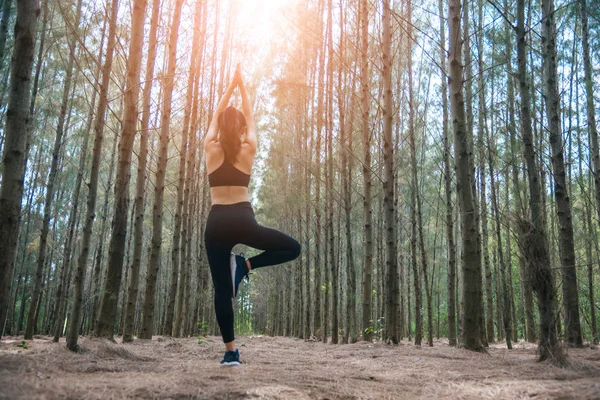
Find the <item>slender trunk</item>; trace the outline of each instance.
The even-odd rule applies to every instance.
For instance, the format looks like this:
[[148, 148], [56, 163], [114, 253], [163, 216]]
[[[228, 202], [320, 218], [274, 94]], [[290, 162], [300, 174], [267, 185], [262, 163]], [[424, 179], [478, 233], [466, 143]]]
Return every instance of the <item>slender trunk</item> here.
[[333, 344], [338, 344], [338, 318], [337, 311], [338, 296], [337, 261], [335, 256], [334, 213], [333, 190], [334, 190], [333, 159], [334, 155], [333, 150], [333, 59], [334, 55], [333, 46], [333, 28], [332, 13], [333, 9], [332, 0], [328, 0], [327, 15], [327, 37], [328, 57], [327, 66], [328, 70], [327, 77], [327, 89], [326, 94], [328, 98], [327, 105], [327, 144], [328, 152], [327, 175], [328, 179], [327, 190], [327, 213], [329, 262], [331, 283], [331, 335]]
[[456, 169], [457, 195], [460, 208], [462, 243], [462, 303], [463, 308], [462, 317], [462, 336], [463, 346], [469, 350], [484, 351], [481, 335], [481, 261], [478, 249], [478, 230], [477, 221], [474, 217], [475, 213], [475, 205], [473, 197], [472, 184], [473, 178], [471, 172], [469, 151], [471, 147], [467, 130], [462, 86], [463, 67], [461, 63], [461, 17], [460, 0], [450, 0], [448, 14], [450, 46], [449, 58], [450, 66], [450, 75], [449, 82], [451, 93], [450, 98], [454, 136], [454, 148]]
[[455, 285], [456, 275], [456, 258], [452, 201], [451, 182], [450, 155], [451, 150], [450, 146], [448, 124], [448, 93], [447, 80], [446, 57], [446, 45], [443, 1], [439, 0], [438, 5], [440, 28], [440, 62], [442, 77], [442, 129], [444, 148], [444, 184], [446, 208], [446, 228], [448, 259], [447, 276], [447, 293], [448, 337], [450, 346], [456, 346], [457, 342], [456, 337], [456, 324], [455, 297], [456, 289]]
[[395, 218], [394, 183], [394, 150], [392, 138], [393, 107], [391, 73], [392, 65], [391, 40], [391, 12], [389, 0], [384, 0], [383, 5], [382, 23], [383, 27], [382, 39], [383, 67], [383, 86], [384, 106], [382, 115], [383, 119], [383, 127], [384, 187], [384, 199], [386, 240], [386, 280], [387, 284], [386, 299], [386, 319], [385, 340], [397, 345], [400, 340], [398, 332], [397, 315], [398, 280], [397, 263], [397, 248]]
[[559, 227], [559, 241], [563, 283], [563, 305], [565, 316], [566, 341], [570, 346], [579, 347], [583, 346], [579, 315], [579, 306], [573, 232], [572, 210], [566, 181], [563, 148], [563, 143], [561, 131], [560, 98], [558, 88], [555, 13], [554, 0], [542, 0], [542, 49], [544, 72], [544, 91], [546, 102], [546, 113], [549, 133], [549, 137], [552, 153], [551, 157], [554, 180], [554, 191]]
[[138, 118], [138, 107], [141, 55], [143, 44], [143, 29], [145, 16], [146, 0], [136, 0], [133, 6], [129, 55], [127, 63], [127, 79], [124, 100], [124, 111], [115, 184], [115, 200], [112, 230], [109, 248], [109, 257], [104, 292], [98, 318], [97, 327], [95, 334], [112, 340], [119, 290], [123, 265], [125, 243], [127, 232], [127, 213], [129, 202], [129, 186], [131, 175], [131, 159]]
[[485, 276], [486, 306], [486, 324], [487, 342], [494, 342], [493, 305], [492, 278], [490, 263], [488, 243], [488, 228], [487, 211], [486, 188], [485, 172], [484, 135], [483, 131], [485, 122], [484, 117], [486, 113], [485, 106], [485, 87], [483, 77], [484, 70], [483, 55], [483, 5], [481, 0], [478, 3], [478, 27], [477, 31], [478, 71], [477, 79], [479, 96], [478, 101], [479, 108], [478, 113], [478, 130], [479, 152], [479, 169], [481, 205], [481, 230], [482, 248]]
[[556, 301], [556, 294], [551, 270], [543, 217], [542, 204], [542, 193], [533, 143], [532, 122], [530, 111], [530, 88], [527, 80], [525, 23], [524, 18], [525, 0], [517, 0], [517, 7], [518, 22], [517, 31], [518, 75], [521, 100], [520, 116], [525, 158], [526, 160], [530, 195], [531, 223], [524, 220], [519, 225], [522, 240], [521, 249], [527, 264], [532, 286], [537, 295], [540, 320], [540, 341], [538, 349], [540, 360], [552, 359], [562, 363], [566, 357], [562, 351], [554, 327], [557, 316], [554, 306]]
[[135, 211], [133, 261], [131, 267], [131, 274], [125, 311], [125, 319], [123, 333], [123, 342], [129, 342], [133, 340], [135, 316], [139, 285], [139, 271], [141, 263], [143, 242], [143, 230], [147, 168], [149, 121], [150, 115], [150, 106], [154, 74], [155, 61], [157, 49], [157, 35], [160, 6], [160, 0], [153, 0], [148, 43], [148, 56], [145, 71], [144, 87], [142, 95], [142, 115], [140, 127], [140, 147], [138, 155], [138, 166], [136, 182], [136, 190], [134, 206]]
[[[354, 250], [352, 236], [352, 221], [351, 217], [352, 211], [352, 194], [351, 183], [353, 167], [353, 160], [351, 156], [353, 146], [352, 135], [352, 130], [346, 127], [345, 111], [346, 107], [345, 97], [341, 97], [341, 101], [338, 102], [340, 119], [340, 133], [342, 146], [346, 147], [342, 151], [342, 163], [343, 191], [345, 218], [346, 254], [347, 263], [346, 274], [346, 288], [347, 300], [346, 304], [345, 335], [344, 339], [346, 343], [355, 343], [357, 340], [356, 325], [356, 286], [355, 273]], [[338, 93], [343, 93], [343, 85], [345, 82], [346, 74], [340, 70], [338, 77]], [[340, 47], [339, 54], [342, 55], [344, 50], [344, 43], [343, 38], [340, 42]], [[351, 94], [355, 92], [356, 80], [353, 79]], [[343, 26], [342, 13], [340, 13], [340, 25]], [[354, 103], [352, 100], [350, 108], [351, 110]]]
[[[84, 172], [86, 165], [89, 139], [91, 128], [91, 122], [93, 118], [90, 111], [88, 115], [88, 124], [86, 129], [80, 157], [80, 163], [72, 199], [72, 207], [68, 222], [69, 229], [64, 250], [63, 265], [63, 271], [68, 270], [68, 278], [61, 285], [63, 288], [63, 297], [57, 296], [57, 303], [60, 304], [60, 308], [66, 308], [68, 289], [68, 285], [70, 285], [70, 277], [72, 273], [72, 265], [71, 255], [75, 230], [79, 223], [78, 217], [79, 199]], [[54, 342], [58, 342], [63, 330], [65, 313], [61, 312], [57, 321], [57, 327], [54, 332]], [[93, 110], [95, 105], [96, 92], [94, 91], [92, 97], [90, 110]], [[60, 324], [60, 329], [57, 328]]]
[[372, 199], [371, 188], [372, 184], [371, 169], [370, 134], [370, 123], [369, 119], [370, 109], [369, 67], [368, 60], [368, 43], [369, 37], [368, 33], [369, 19], [368, 8], [370, 3], [366, 0], [362, 0], [360, 4], [361, 8], [360, 16], [361, 20], [361, 71], [360, 75], [361, 105], [361, 126], [363, 142], [363, 152], [364, 156], [362, 169], [363, 181], [363, 209], [364, 241], [365, 245], [364, 254], [364, 259], [362, 267], [362, 313], [363, 313], [361, 330], [363, 340], [368, 341], [372, 341], [372, 333], [374, 329], [374, 323], [371, 319], [371, 303], [373, 256], [372, 206]]
[[[154, 208], [153, 209], [153, 232], [150, 259], [147, 276], [143, 310], [143, 317], [140, 338], [148, 340], [152, 338], [154, 324], [155, 296], [162, 242], [163, 204], [169, 135], [176, 62], [180, 20], [183, 0], [176, 0], [171, 28], [168, 48], [169, 50], [167, 72], [165, 80], [163, 102], [164, 106], [162, 111], [159, 150], [156, 171]], [[172, 268], [177, 268], [177, 265], [172, 265]]]
[[512, 335], [511, 328], [511, 308], [509, 295], [509, 291], [507, 285], [506, 269], [507, 267], [505, 263], [501, 233], [500, 221], [496, 188], [496, 183], [493, 160], [492, 153], [496, 154], [496, 149], [491, 147], [491, 143], [495, 143], [494, 138], [489, 138], [489, 131], [487, 136], [488, 154], [488, 164], [489, 166], [491, 194], [492, 199], [493, 215], [496, 227], [496, 235], [498, 250], [498, 256], [500, 273], [501, 287], [503, 295], [503, 315], [505, 339], [508, 349], [512, 349], [511, 339]]
[[[178, 182], [177, 189], [177, 197], [172, 244], [172, 264], [174, 269], [179, 268], [179, 283], [177, 307], [175, 317], [175, 324], [171, 327], [173, 321], [169, 321], [169, 315], [172, 320], [172, 310], [167, 309], [167, 319], [165, 329], [168, 333], [170, 326], [172, 331], [172, 336], [179, 337], [180, 333], [182, 318], [182, 310], [185, 285], [189, 272], [186, 267], [185, 253], [187, 249], [186, 245], [182, 243], [184, 257], [180, 257], [180, 243], [182, 220], [182, 214], [184, 206], [184, 199], [183, 198], [186, 174], [186, 162], [188, 142], [188, 136], [190, 121], [190, 113], [192, 106], [192, 98], [194, 87], [194, 83], [196, 55], [198, 50], [199, 30], [199, 25], [201, 21], [201, 17], [200, 12], [202, 8], [202, 3], [197, 1], [190, 64], [188, 75], [188, 82], [186, 96], [186, 101], [181, 138]], [[186, 226], [185, 230], [187, 231], [187, 222], [183, 222]]]
[[[323, 28], [321, 19], [320, 26], [319, 57], [318, 64], [319, 66], [317, 86], [317, 126], [315, 156], [315, 171], [316, 177], [315, 200], [315, 256], [315, 277], [314, 328], [316, 334], [321, 336], [321, 339], [326, 342], [326, 334], [322, 320], [321, 306], [322, 282], [321, 271], [322, 265], [321, 252], [322, 252], [321, 239], [322, 228], [321, 219], [321, 140], [323, 133], [323, 79], [324, 69]], [[319, 0], [318, 8], [321, 14], [323, 7], [323, 0]]]
[[[520, 158], [518, 156], [517, 143], [515, 135], [516, 128], [514, 118], [515, 113], [514, 106], [514, 81], [512, 77], [514, 73], [511, 66], [508, 73], [509, 77], [508, 88], [509, 108], [508, 112], [510, 124], [509, 123], [510, 139], [511, 167], [513, 187], [512, 191], [516, 202], [516, 213], [521, 216], [524, 216], [525, 210], [521, 194], [521, 185], [519, 175]], [[527, 266], [523, 259], [519, 256], [519, 270], [521, 283], [522, 303], [522, 311], [524, 320], [524, 335], [526, 340], [532, 343], [537, 342], [537, 336], [533, 308], [533, 293], [530, 280], [528, 276]], [[507, 43], [507, 54], [513, 54], [513, 47]], [[508, 246], [510, 246], [510, 236], [507, 236]], [[514, 325], [516, 328], [516, 318], [513, 317]], [[507, 32], [507, 38], [509, 38], [509, 32]], [[511, 254], [510, 249], [508, 254]]]

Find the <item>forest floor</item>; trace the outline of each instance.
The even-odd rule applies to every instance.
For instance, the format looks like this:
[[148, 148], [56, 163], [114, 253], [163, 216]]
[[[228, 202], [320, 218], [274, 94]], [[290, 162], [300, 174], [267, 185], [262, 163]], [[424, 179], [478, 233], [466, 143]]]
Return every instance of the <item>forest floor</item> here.
[[223, 367], [218, 364], [224, 352], [219, 337], [204, 338], [200, 344], [196, 338], [178, 339], [157, 336], [151, 341], [136, 341], [130, 344], [114, 344], [104, 340], [83, 338], [79, 341], [86, 350], [79, 355], [67, 350], [63, 338], [59, 344], [53, 343], [50, 337], [37, 336], [22, 349], [20, 337], [5, 337], [0, 343], [0, 399], [119, 399], [123, 398], [160, 399], [395, 399], [434, 398], [459, 399], [517, 398], [600, 399], [600, 350], [596, 348], [572, 349], [568, 350], [571, 366], [561, 369], [548, 363], [537, 363], [535, 345], [520, 342], [509, 352], [502, 343], [493, 344], [485, 355], [451, 347], [443, 340], [436, 341], [434, 347], [417, 347], [406, 341], [397, 346], [363, 342], [347, 345], [335, 345], [282, 337], [242, 337], [237, 339], [243, 364], [238, 367]]

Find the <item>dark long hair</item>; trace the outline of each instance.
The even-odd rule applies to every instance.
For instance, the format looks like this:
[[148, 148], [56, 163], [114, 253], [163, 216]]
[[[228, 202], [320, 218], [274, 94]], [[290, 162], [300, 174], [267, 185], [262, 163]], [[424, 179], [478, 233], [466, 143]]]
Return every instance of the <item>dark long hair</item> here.
[[219, 141], [223, 149], [226, 159], [231, 163], [235, 162], [241, 148], [241, 137], [244, 132], [246, 125], [245, 119], [242, 113], [233, 106], [229, 106], [218, 116], [219, 130]]

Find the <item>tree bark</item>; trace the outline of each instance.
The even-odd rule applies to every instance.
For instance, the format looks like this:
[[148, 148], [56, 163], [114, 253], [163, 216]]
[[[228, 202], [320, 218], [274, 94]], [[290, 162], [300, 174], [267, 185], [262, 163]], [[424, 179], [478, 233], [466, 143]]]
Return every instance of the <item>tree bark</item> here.
[[443, 1], [438, 0], [438, 8], [440, 27], [440, 61], [442, 80], [442, 85], [441, 89], [442, 97], [442, 129], [444, 149], [444, 184], [446, 208], [446, 230], [448, 259], [447, 276], [447, 292], [448, 336], [450, 346], [457, 346], [456, 333], [456, 316], [455, 305], [456, 301], [455, 297], [456, 291], [455, 283], [456, 279], [456, 257], [454, 233], [454, 226], [452, 200], [451, 183], [450, 155], [451, 147], [449, 139], [448, 120], [448, 88], [447, 84], [446, 51], [446, 45]]
[[30, 115], [29, 108], [31, 93], [31, 76], [33, 65], [36, 35], [36, 24], [40, 11], [40, 5], [39, 0], [20, 0], [17, 4], [17, 14], [14, 32], [14, 48], [11, 63], [10, 86], [6, 118], [4, 154], [2, 160], [2, 185], [0, 189], [0, 337], [3, 332], [7, 311], [18, 242], [21, 216], [21, 203], [27, 155], [26, 154], [27, 134]]
[[[517, 36], [518, 74], [521, 103], [520, 113], [521, 127], [521, 132], [523, 139], [530, 194], [529, 200], [531, 213], [531, 222], [523, 222], [519, 225], [522, 241], [521, 250], [526, 260], [532, 287], [538, 298], [538, 306], [540, 318], [540, 342], [538, 348], [539, 360], [553, 359], [560, 362], [564, 361], [565, 357], [559, 343], [554, 326], [557, 316], [555, 309], [556, 294], [551, 270], [543, 217], [542, 204], [542, 194], [535, 152], [533, 144], [532, 123], [530, 111], [530, 90], [527, 78], [525, 23], [525, 0], [517, 0]], [[526, 238], [530, 239], [527, 244]]]
[[[170, 29], [168, 63], [163, 96], [163, 107], [161, 119], [161, 127], [159, 149], [156, 171], [155, 188], [155, 196], [153, 212], [153, 232], [150, 259], [147, 276], [143, 310], [143, 317], [140, 338], [149, 340], [152, 338], [154, 323], [155, 293], [161, 253], [162, 243], [163, 209], [163, 204], [167, 158], [172, 102], [176, 64], [177, 48], [181, 11], [183, 0], [177, 0]], [[172, 268], [177, 268], [177, 265], [172, 265]]]
[[[317, 86], [317, 125], [315, 157], [315, 171], [316, 177], [315, 200], [315, 267], [315, 279], [314, 326], [315, 333], [319, 336], [319, 331], [322, 340], [327, 342], [327, 336], [324, 329], [325, 325], [322, 320], [321, 304], [322, 286], [323, 284], [321, 275], [322, 263], [322, 254], [321, 235], [322, 231], [321, 214], [321, 141], [323, 130], [323, 94], [324, 57], [323, 25], [321, 21], [319, 30], [320, 34], [319, 47], [319, 68]], [[320, 0], [318, 8], [321, 15], [323, 7], [323, 0]], [[328, 258], [324, 257], [325, 261]]]
[[370, 100], [368, 52], [369, 1], [361, 0], [360, 7], [361, 29], [361, 46], [360, 59], [361, 67], [360, 80], [361, 102], [361, 127], [363, 143], [363, 163], [362, 167], [363, 183], [363, 210], [364, 240], [365, 250], [362, 271], [362, 338], [366, 341], [371, 341], [375, 323], [371, 319], [372, 309], [371, 305], [373, 254], [372, 208], [371, 185], [372, 187], [370, 140]]
[[481, 335], [482, 331], [481, 326], [481, 262], [478, 247], [478, 226], [475, 217], [475, 206], [473, 198], [472, 183], [473, 178], [471, 172], [469, 150], [471, 146], [465, 122], [466, 121], [462, 86], [463, 67], [461, 63], [461, 17], [460, 0], [449, 0], [449, 8], [448, 12], [450, 47], [449, 57], [450, 67], [450, 73], [449, 82], [451, 94], [450, 98], [454, 136], [454, 148], [455, 158], [458, 202], [460, 207], [462, 252], [462, 301], [463, 305], [462, 320], [462, 343], [465, 348], [476, 351], [484, 351]]
[[[179, 267], [180, 284], [178, 294], [180, 300], [177, 304], [177, 312], [175, 321], [175, 325], [171, 327], [173, 337], [180, 337], [181, 333], [182, 310], [180, 304], [182, 304], [185, 285], [191, 271], [187, 270], [187, 261], [185, 257], [187, 250], [187, 244], [185, 243], [180, 243], [182, 222], [182, 214], [184, 210], [184, 191], [186, 184], [186, 162], [188, 147], [188, 137], [192, 105], [192, 97], [194, 88], [195, 66], [198, 49], [199, 33], [201, 18], [202, 3], [197, 1], [194, 22], [194, 26], [192, 44], [192, 49], [188, 74], [188, 82], [186, 96], [186, 104], [183, 121], [183, 127], [181, 137], [179, 170], [177, 190], [177, 199], [172, 244], [172, 262], [173, 268]], [[169, 321], [167, 316], [167, 321], [165, 329], [168, 333], [169, 330]], [[183, 222], [187, 235], [187, 218]], [[184, 237], [183, 242], [188, 238]], [[180, 256], [180, 249], [183, 257]], [[191, 133], [195, 136], [195, 131]], [[192, 171], [188, 171], [188, 176]], [[188, 193], [189, 191], [189, 181], [188, 183]]]
[[566, 341], [570, 346], [579, 347], [583, 346], [579, 315], [579, 306], [573, 233], [572, 210], [566, 181], [563, 148], [563, 143], [561, 131], [560, 98], [558, 88], [555, 13], [554, 0], [542, 0], [542, 53], [544, 72], [544, 92], [546, 103], [546, 114], [548, 125], [549, 137], [552, 153], [551, 157], [554, 179], [554, 191], [559, 227], [559, 239], [563, 284], [563, 306], [565, 314], [565, 321]]
[[386, 280], [388, 284], [386, 294], [386, 305], [385, 340], [397, 345], [400, 339], [398, 332], [397, 315], [398, 280], [397, 263], [397, 248], [395, 218], [395, 206], [394, 189], [395, 185], [394, 172], [394, 149], [392, 137], [393, 107], [391, 74], [392, 65], [391, 42], [391, 12], [389, 0], [384, 0], [382, 18], [383, 31], [382, 36], [383, 74], [383, 88], [384, 106], [382, 115], [383, 119], [383, 139], [384, 199], [386, 240]]
[[[339, 339], [338, 326], [338, 275], [337, 260], [335, 256], [334, 215], [334, 206], [333, 195], [335, 180], [333, 173], [333, 66], [333, 59], [334, 55], [333, 46], [333, 26], [332, 13], [333, 9], [332, 0], [328, 0], [327, 15], [327, 46], [328, 50], [327, 73], [327, 119], [326, 121], [328, 158], [327, 167], [327, 221], [328, 237], [329, 271], [331, 282], [331, 338], [333, 344], [337, 344]], [[326, 291], [329, 286], [327, 284]]]
[[109, 257], [103, 296], [98, 318], [95, 335], [113, 340], [113, 326], [115, 321], [117, 304], [123, 266], [125, 241], [127, 233], [127, 228], [129, 197], [129, 186], [131, 175], [131, 162], [133, 146], [138, 119], [138, 106], [141, 59], [141, 54], [143, 46], [143, 29], [145, 16], [146, 0], [135, 0], [133, 6], [129, 55], [127, 63], [127, 76], [126, 89], [124, 97], [124, 113], [119, 148], [118, 163], [115, 181], [115, 200], [112, 230], [109, 248]]
[[128, 289], [127, 302], [124, 310], [125, 318], [123, 332], [123, 342], [129, 342], [133, 340], [135, 316], [139, 285], [139, 271], [141, 263], [143, 242], [143, 229], [147, 172], [148, 140], [151, 96], [154, 79], [154, 71], [157, 48], [157, 35], [160, 4], [160, 0], [153, 0], [148, 43], [148, 57], [146, 63], [144, 85], [142, 96], [142, 117], [140, 127], [140, 147], [138, 155], [138, 166], [136, 182], [136, 191], [134, 205], [135, 212], [134, 232], [133, 261], [131, 265], [131, 275]]

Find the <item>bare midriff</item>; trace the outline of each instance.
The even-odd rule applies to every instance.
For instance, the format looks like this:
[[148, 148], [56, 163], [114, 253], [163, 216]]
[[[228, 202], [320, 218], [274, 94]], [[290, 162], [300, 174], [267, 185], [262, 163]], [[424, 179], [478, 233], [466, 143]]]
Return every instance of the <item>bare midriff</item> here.
[[212, 204], [223, 204], [221, 205], [233, 204], [243, 202], [249, 202], [249, 195], [248, 188], [243, 186], [218, 186], [210, 189], [211, 193], [211, 200]]

